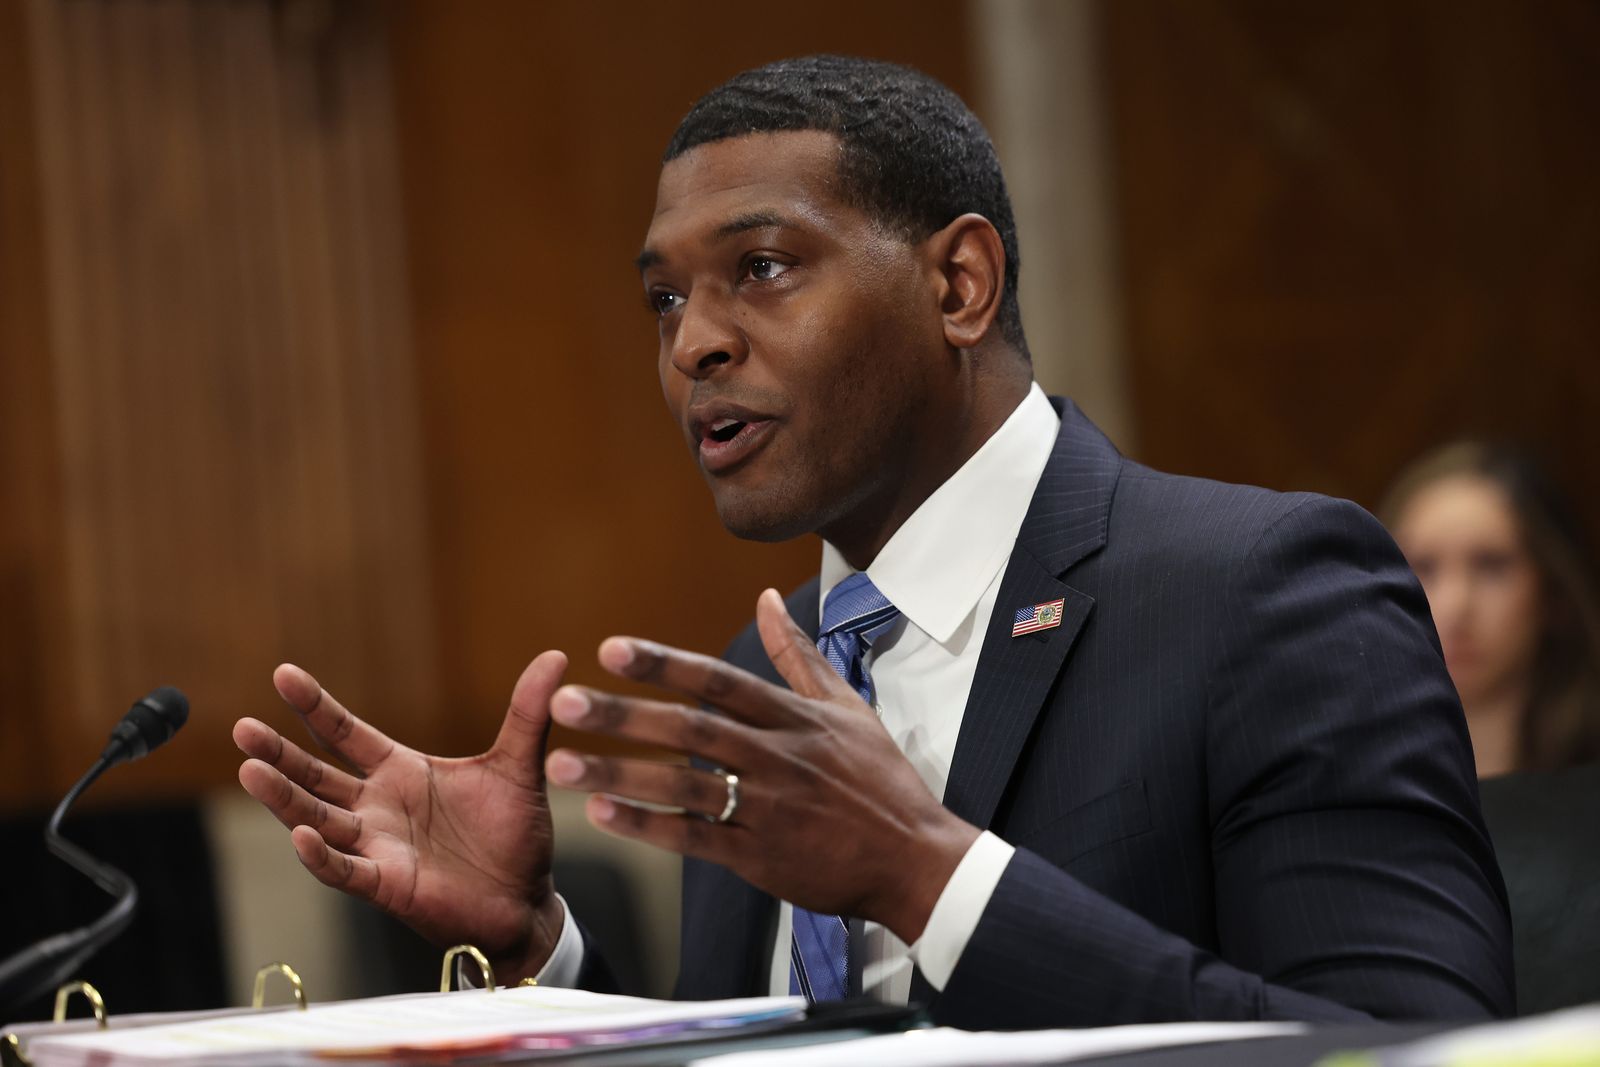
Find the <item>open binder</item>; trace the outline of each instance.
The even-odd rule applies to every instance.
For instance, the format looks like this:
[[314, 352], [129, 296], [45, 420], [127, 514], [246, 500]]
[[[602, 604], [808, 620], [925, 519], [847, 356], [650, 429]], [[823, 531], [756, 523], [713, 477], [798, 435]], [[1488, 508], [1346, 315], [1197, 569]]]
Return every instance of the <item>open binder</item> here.
[[[33, 1067], [26, 1051], [30, 1041], [37, 1036], [61, 1036], [108, 1030], [110, 1023], [103, 998], [95, 987], [86, 981], [74, 981], [61, 986], [56, 992], [52, 1023], [21, 1024], [8, 1028], [0, 1037], [0, 1067]], [[256, 973], [250, 1011], [282, 1010], [265, 1006], [267, 981], [274, 975], [281, 975], [289, 984], [295, 1006], [303, 1010], [307, 1004], [303, 981], [295, 970], [286, 963], [274, 962], [263, 967]], [[118, 1017], [117, 1024], [119, 1031], [158, 1025], [172, 1025], [241, 1014], [245, 1009], [227, 1009], [174, 1013], [149, 1013]], [[80, 1019], [67, 1019], [67, 1010], [73, 995], [81, 995], [91, 1008], [92, 1016]]]
[[[98, 994], [86, 983], [72, 983], [58, 991], [54, 1022], [17, 1025], [0, 1037], [2, 1067], [114, 1067], [121, 1064], [281, 1064], [343, 1062], [534, 1062], [572, 1058], [628, 1061], [618, 1053], [809, 1031], [837, 1031], [840, 1037], [904, 1029], [915, 1017], [910, 1010], [856, 1002], [809, 1009], [801, 997], [775, 997], [684, 1003], [537, 986], [531, 979], [516, 987], [498, 989], [487, 958], [472, 946], [456, 946], [442, 958], [440, 991], [310, 1005], [300, 978], [288, 964], [273, 963], [257, 973], [251, 1008], [125, 1016], [108, 1016]], [[293, 1002], [266, 1006], [266, 984], [276, 976], [287, 982]], [[69, 999], [80, 994], [91, 1003], [92, 1017], [67, 1020]], [[478, 988], [455, 989], [462, 965], [476, 965]]]

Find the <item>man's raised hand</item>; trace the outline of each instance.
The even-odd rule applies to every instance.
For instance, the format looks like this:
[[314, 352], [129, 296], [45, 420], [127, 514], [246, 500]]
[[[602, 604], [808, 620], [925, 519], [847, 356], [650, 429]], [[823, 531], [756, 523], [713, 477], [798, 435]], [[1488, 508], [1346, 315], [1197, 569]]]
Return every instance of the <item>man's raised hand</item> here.
[[[731, 796], [721, 773], [697, 767], [558, 750], [546, 762], [554, 783], [598, 794], [588, 800], [589, 819], [604, 830], [724, 865], [757, 887], [809, 910], [874, 919], [909, 944], [919, 938], [940, 892], [980, 831], [952, 814], [932, 795], [866, 703], [838, 676], [788, 614], [777, 591], [767, 589], [757, 603], [757, 622], [764, 649], [790, 689], [779, 688], [720, 660], [633, 638], [610, 638], [600, 648], [600, 664], [615, 675], [652, 684], [688, 698], [686, 703], [642, 699], [576, 686], [565, 686], [552, 697], [552, 714], [566, 726], [684, 752], [738, 776], [736, 811], [727, 822], [716, 821]], [[682, 815], [619, 800], [687, 809]]]
[[371, 902], [405, 922], [435, 944], [472, 943], [489, 955], [498, 976], [511, 981], [537, 972], [562, 932], [563, 912], [551, 879], [552, 832], [543, 769], [550, 696], [561, 682], [567, 659], [557, 651], [536, 657], [519, 678], [498, 737], [489, 751], [470, 758], [445, 759], [407, 749], [349, 712], [301, 668], [283, 664], [274, 672], [274, 685], [320, 745], [358, 772], [352, 775], [311, 754], [256, 719], [241, 719], [233, 730], [234, 741], [247, 758], [238, 772], [242, 786], [288, 828], [299, 860], [319, 881]]

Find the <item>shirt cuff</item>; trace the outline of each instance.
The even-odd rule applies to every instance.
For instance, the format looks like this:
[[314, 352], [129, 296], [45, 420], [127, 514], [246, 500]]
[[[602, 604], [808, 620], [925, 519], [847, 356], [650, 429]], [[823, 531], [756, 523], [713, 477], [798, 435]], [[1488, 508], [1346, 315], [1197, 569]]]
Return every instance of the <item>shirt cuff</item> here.
[[[555, 947], [544, 965], [534, 977], [536, 984], [564, 988], [576, 987], [584, 956], [584, 946], [582, 934], [563, 897], [556, 893], [563, 908], [563, 925]], [[463, 956], [456, 959], [456, 985], [458, 989], [482, 989], [481, 976], [477, 968]]]
[[982, 915], [1015, 851], [1014, 847], [985, 830], [974, 842], [953, 873], [937, 900], [921, 937], [908, 950], [909, 957], [936, 991], [943, 992]]
[[581, 931], [563, 897], [556, 893], [563, 906], [563, 925], [558, 941], [549, 958], [535, 977], [538, 985], [565, 988], [576, 987], [584, 956], [584, 944]]

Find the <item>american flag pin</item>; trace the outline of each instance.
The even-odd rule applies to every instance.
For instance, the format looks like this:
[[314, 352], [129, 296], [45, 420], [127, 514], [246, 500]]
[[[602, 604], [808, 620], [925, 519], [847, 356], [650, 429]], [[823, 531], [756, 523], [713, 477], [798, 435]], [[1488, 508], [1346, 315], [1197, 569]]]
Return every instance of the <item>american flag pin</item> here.
[[1057, 627], [1061, 624], [1064, 612], [1064, 598], [1041, 603], [1017, 610], [1011, 636], [1016, 637], [1042, 630]]

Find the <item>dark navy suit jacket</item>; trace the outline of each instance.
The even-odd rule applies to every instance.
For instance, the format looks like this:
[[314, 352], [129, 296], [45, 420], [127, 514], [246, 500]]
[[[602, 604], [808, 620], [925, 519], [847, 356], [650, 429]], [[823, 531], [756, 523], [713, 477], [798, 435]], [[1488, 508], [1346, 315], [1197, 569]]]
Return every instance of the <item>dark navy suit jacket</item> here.
[[[974, 1028], [1073, 1026], [1190, 1019], [1461, 1019], [1508, 1014], [1514, 1005], [1506, 895], [1480, 813], [1469, 739], [1420, 588], [1387, 533], [1355, 504], [1161, 474], [1124, 459], [1071, 403], [1057, 401], [1063, 427], [1007, 565], [963, 720], [944, 801], [953, 812], [1018, 847], [947, 986], [938, 996], [918, 975], [912, 998], [929, 1000], [937, 1022]], [[719, 866], [686, 861], [679, 996], [695, 999], [765, 994], [777, 902]], [[1014, 610], [1064, 598], [1066, 620], [1057, 628], [1012, 638]], [[751, 626], [729, 648], [731, 661], [779, 682]], [[815, 580], [790, 597], [790, 612], [812, 634], [819, 623]]]

